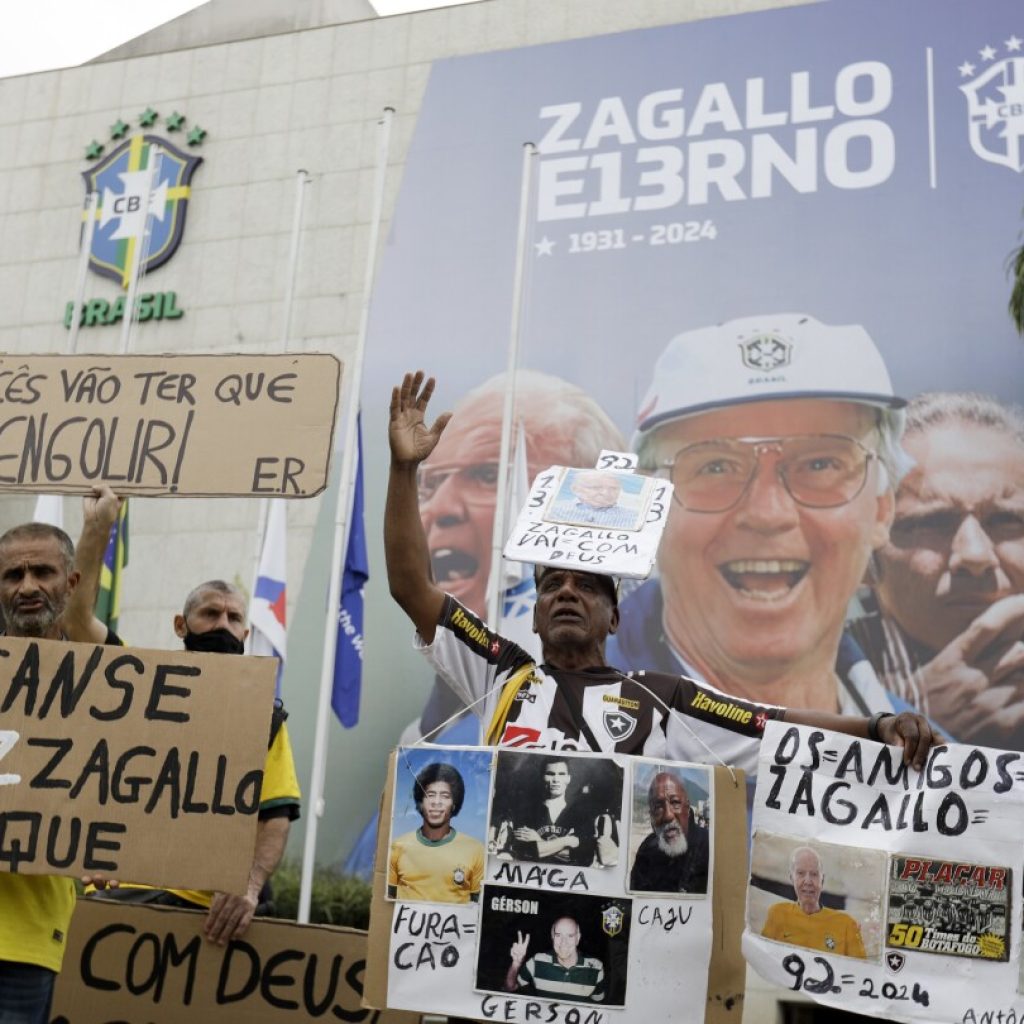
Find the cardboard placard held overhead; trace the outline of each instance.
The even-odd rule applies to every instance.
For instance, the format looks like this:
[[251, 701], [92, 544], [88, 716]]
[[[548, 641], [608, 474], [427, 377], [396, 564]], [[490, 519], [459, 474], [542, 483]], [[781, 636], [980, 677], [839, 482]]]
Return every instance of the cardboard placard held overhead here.
[[203, 913], [134, 905], [91, 899], [78, 902], [72, 922], [63, 969], [57, 981], [50, 1024], [189, 1024], [286, 1024], [301, 1020], [349, 1021], [367, 1024], [417, 1024], [419, 1014], [362, 1010], [360, 1004], [366, 960], [366, 933], [356, 930], [256, 918], [243, 937], [221, 946], [202, 938]]
[[[515, 1022], [546, 1020], [556, 1024], [641, 1019], [738, 1024], [742, 1015], [745, 967], [740, 951], [743, 897], [736, 883], [736, 865], [744, 863], [746, 843], [745, 787], [742, 772], [605, 753], [527, 751], [509, 748], [444, 748], [421, 746], [393, 753], [379, 823], [364, 1005], [415, 1008], [424, 1012]], [[453, 769], [463, 780], [465, 800], [454, 818], [455, 838], [428, 861], [406, 833], [416, 780], [451, 781]], [[668, 872], [657, 847], [648, 799], [653, 780], [670, 778], [689, 792], [688, 845]], [[576, 939], [576, 960], [569, 974], [551, 973], [559, 927]], [[470, 866], [482, 827], [486, 830], [486, 863], [481, 880]], [[481, 763], [493, 773], [489, 797], [482, 801], [475, 792]], [[555, 818], [552, 803], [563, 807]]]
[[103, 875], [127, 882], [244, 893], [251, 867], [275, 686], [277, 659], [165, 651], [0, 637], [0, 870], [24, 874]]
[[0, 356], [0, 490], [77, 493], [104, 482], [120, 495], [311, 497], [325, 488], [338, 404], [341, 363], [329, 353], [296, 355]]

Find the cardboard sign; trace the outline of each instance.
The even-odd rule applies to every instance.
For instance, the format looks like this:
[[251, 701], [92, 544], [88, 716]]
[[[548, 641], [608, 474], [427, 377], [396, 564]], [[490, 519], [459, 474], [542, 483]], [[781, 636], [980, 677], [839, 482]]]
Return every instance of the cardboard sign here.
[[360, 1005], [366, 959], [366, 932], [266, 919], [254, 920], [244, 937], [220, 946], [205, 940], [200, 932], [205, 915], [198, 912], [89, 900], [80, 900], [73, 917], [63, 969], [56, 986], [50, 1024], [238, 1024], [288, 1024], [297, 1020], [339, 1020], [369, 1024], [416, 1024], [418, 1015], [362, 1009]]
[[838, 1008], [885, 1019], [960, 1022], [1020, 1018], [1024, 1010], [1019, 988], [1021, 918], [1020, 889], [1024, 835], [1024, 754], [958, 745], [934, 747], [922, 773], [903, 766], [901, 749], [824, 731], [774, 722], [768, 724], [760, 752], [744, 953], [762, 977]]
[[74, 493], [104, 482], [120, 495], [310, 497], [326, 486], [342, 366], [332, 354], [297, 355], [7, 356], [0, 358], [0, 490]]
[[0, 870], [26, 874], [103, 875], [125, 881], [184, 888], [244, 893], [252, 860], [275, 684], [276, 660], [0, 637]]
[[[430, 848], [403, 846], [410, 793], [408, 771], [424, 781], [421, 816], [428, 821], [432, 780], [447, 781], [451, 773], [427, 772], [434, 764], [470, 766], [465, 750], [420, 746], [392, 754], [378, 840], [366, 989], [366, 1005], [402, 1007], [479, 1019], [604, 1024], [618, 1020], [736, 1021], [741, 1010], [746, 970], [739, 949], [742, 898], [730, 869], [745, 856], [745, 786], [740, 772], [734, 781], [726, 770], [616, 755], [484, 748], [485, 762], [494, 761], [488, 805], [480, 806], [467, 781], [453, 841]], [[670, 777], [688, 792], [689, 810], [676, 811], [676, 820], [686, 820], [687, 848], [681, 848], [668, 816], [658, 818], [670, 855], [659, 854], [650, 792]], [[470, 836], [486, 827], [486, 866], [482, 884], [473, 885], [471, 901], [459, 899], [467, 853], [458, 849], [459, 835]], [[553, 967], [559, 944], [575, 941], [576, 961], [567, 973]], [[403, 888], [434, 886], [432, 903], [403, 898]], [[386, 900], [387, 874], [398, 899]], [[453, 896], [438, 902], [437, 892], [450, 887]], [[388, 847], [388, 828], [398, 839]]]
[[[638, 475], [626, 469], [609, 468], [618, 457], [615, 453], [603, 453], [597, 469], [554, 466], [536, 476], [526, 506], [520, 511], [502, 554], [507, 560], [566, 567], [629, 578], [646, 578], [651, 572], [669, 511], [674, 486], [666, 480]], [[621, 456], [622, 462], [627, 462], [635, 456]]]

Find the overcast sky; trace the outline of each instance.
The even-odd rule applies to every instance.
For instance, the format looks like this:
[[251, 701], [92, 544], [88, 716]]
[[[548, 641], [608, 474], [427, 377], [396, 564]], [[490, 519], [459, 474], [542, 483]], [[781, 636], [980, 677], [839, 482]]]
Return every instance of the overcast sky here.
[[[0, 38], [0, 77], [77, 65], [156, 27], [202, 4], [206, 0], [27, 0], [11, 0], [4, 4], [4, 23]], [[386, 15], [433, 7], [455, 5], [469, 0], [370, 0], [379, 14]]]

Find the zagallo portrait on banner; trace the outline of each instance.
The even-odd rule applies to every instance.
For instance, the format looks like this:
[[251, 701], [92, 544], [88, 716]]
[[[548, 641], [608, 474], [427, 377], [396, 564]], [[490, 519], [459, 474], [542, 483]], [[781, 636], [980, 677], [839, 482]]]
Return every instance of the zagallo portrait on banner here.
[[[690, 672], [740, 698], [858, 713], [917, 705], [958, 741], [1024, 748], [1020, 636], [1024, 613], [1024, 433], [1012, 404], [1024, 378], [1024, 349], [1007, 314], [1007, 257], [1019, 241], [1024, 135], [1024, 19], [1011, 1], [914, 0], [866, 3], [812, 5], [461, 58], [435, 64], [414, 137], [374, 300], [364, 400], [380, 404], [403, 359], [438, 376], [438, 406], [456, 413], [426, 468], [420, 503], [437, 580], [482, 614], [495, 498], [503, 380], [478, 388], [506, 366], [524, 142], [534, 142], [525, 286], [515, 418], [523, 427], [531, 473], [547, 465], [592, 466], [598, 434], [619, 432], [640, 456], [639, 470], [668, 476], [676, 487], [654, 578], [622, 597], [622, 622], [607, 659], [619, 668]], [[381, 491], [386, 460], [382, 430], [366, 463]], [[397, 611], [381, 635], [407, 628]]]

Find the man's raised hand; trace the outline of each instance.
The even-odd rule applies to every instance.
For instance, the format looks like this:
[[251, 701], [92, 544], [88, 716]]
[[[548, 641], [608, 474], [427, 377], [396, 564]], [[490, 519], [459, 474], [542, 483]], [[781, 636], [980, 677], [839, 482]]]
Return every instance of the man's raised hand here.
[[422, 371], [405, 374], [401, 386], [393, 388], [390, 407], [389, 439], [393, 463], [418, 463], [427, 458], [437, 444], [452, 414], [442, 413], [428, 429], [425, 420], [425, 413], [435, 386], [434, 378], [426, 378]]
[[84, 525], [95, 524], [97, 528], [109, 530], [117, 518], [119, 511], [124, 499], [119, 497], [106, 485], [94, 485], [90, 493], [83, 498], [83, 521]]

